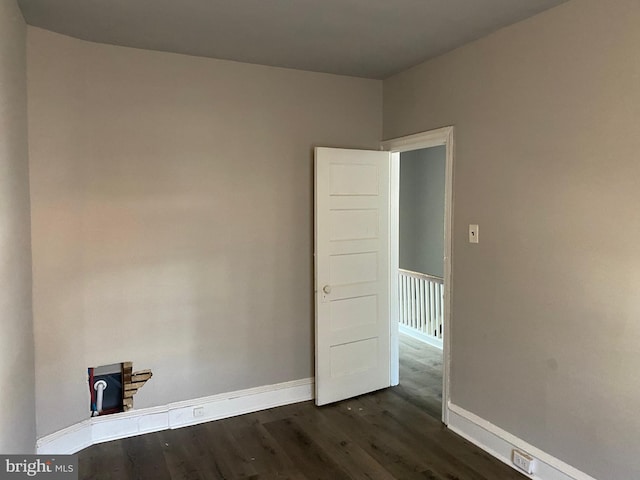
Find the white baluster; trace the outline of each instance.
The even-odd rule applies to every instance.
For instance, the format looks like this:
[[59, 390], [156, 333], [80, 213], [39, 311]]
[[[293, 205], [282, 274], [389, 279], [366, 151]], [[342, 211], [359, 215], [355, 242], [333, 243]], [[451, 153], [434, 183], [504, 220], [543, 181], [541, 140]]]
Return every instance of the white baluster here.
[[403, 299], [405, 307], [404, 325], [408, 326], [409, 324], [409, 319], [410, 311], [409, 313], [408, 291], [408, 277], [404, 275], [403, 282], [403, 293], [404, 297]]
[[441, 314], [441, 309], [440, 292], [439, 285], [435, 285], [435, 289], [436, 303], [435, 315], [436, 321], [434, 335], [435, 337], [439, 337], [439, 329]]
[[429, 280], [429, 329], [428, 333], [429, 335], [433, 335], [433, 325], [434, 323], [433, 312], [435, 304], [434, 303], [433, 286], [433, 282]]
[[403, 286], [404, 276], [405, 275], [401, 274], [399, 276], [399, 303], [400, 319], [400, 323], [404, 325], [404, 290]]
[[438, 293], [439, 293], [438, 297], [439, 307], [438, 312], [439, 310], [438, 325], [438, 338], [441, 338], [441, 332], [440, 334], [441, 329], [440, 326], [442, 325], [443, 313], [442, 289], [442, 285], [438, 284]]
[[425, 331], [427, 311], [426, 309], [425, 294], [426, 282], [423, 278], [420, 281], [420, 304], [421, 308], [420, 325], [420, 331], [423, 332]]

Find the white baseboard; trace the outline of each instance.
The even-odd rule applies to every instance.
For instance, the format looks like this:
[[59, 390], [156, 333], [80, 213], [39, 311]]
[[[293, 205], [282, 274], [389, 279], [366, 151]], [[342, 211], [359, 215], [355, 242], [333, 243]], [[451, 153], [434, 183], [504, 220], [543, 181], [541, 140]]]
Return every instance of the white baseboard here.
[[[39, 439], [36, 446], [38, 454], [70, 454], [75, 453], [91, 445], [104, 442], [167, 429], [173, 429], [239, 415], [298, 402], [314, 399], [314, 378], [307, 378], [273, 385], [269, 385], [173, 403], [168, 405], [91, 418]], [[194, 417], [195, 407], [202, 408], [202, 415]]]
[[91, 419], [87, 419], [77, 424], [68, 427], [54, 433], [38, 439], [36, 443], [36, 452], [39, 454], [55, 454], [62, 455], [72, 454], [92, 445], [92, 430]]
[[399, 332], [406, 335], [440, 349], [441, 351], [443, 348], [443, 342], [442, 340], [423, 333], [415, 329], [402, 324], [398, 324]]
[[[476, 415], [454, 404], [449, 404], [449, 421], [448, 428], [476, 445], [501, 461], [530, 478], [538, 480], [596, 480], [595, 478], [573, 467], [517, 437]], [[536, 459], [536, 466], [533, 475], [527, 475], [514, 466], [511, 460], [511, 455], [514, 448], [524, 451]]]

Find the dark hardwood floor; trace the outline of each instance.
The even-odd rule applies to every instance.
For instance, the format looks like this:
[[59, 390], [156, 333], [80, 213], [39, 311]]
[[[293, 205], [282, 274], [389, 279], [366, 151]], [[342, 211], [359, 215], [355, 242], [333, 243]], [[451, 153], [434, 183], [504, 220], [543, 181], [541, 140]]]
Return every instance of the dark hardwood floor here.
[[442, 407], [442, 381], [443, 359], [442, 351], [434, 347], [414, 339], [406, 335], [401, 334], [399, 338], [400, 356], [400, 384], [394, 388], [395, 393], [435, 418], [440, 419]]
[[442, 354], [436, 349], [425, 348], [418, 342], [404, 336], [401, 342], [401, 382], [399, 386], [319, 408], [309, 401], [180, 429], [149, 434], [92, 446], [79, 453], [80, 479], [147, 479], [151, 480], [180, 479], [276, 479], [309, 480], [358, 479], [505, 480], [526, 478], [447, 429], [440, 423]]

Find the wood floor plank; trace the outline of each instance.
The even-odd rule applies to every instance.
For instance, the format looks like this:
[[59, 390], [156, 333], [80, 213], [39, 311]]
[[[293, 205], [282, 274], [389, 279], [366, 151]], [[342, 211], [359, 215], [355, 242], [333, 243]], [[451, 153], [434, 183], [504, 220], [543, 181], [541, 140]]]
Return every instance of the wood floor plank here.
[[79, 470], [81, 478], [89, 480], [100, 480], [125, 479], [132, 478], [129, 470], [130, 466], [125, 453], [122, 447], [122, 442], [114, 441], [95, 445], [83, 451], [79, 456]]
[[[386, 410], [380, 411], [376, 410], [370, 398], [365, 398], [364, 403], [372, 413], [366, 417], [377, 424], [406, 445], [409, 450], [416, 454], [429, 451], [428, 460], [431, 469], [447, 478], [454, 478], [462, 480], [489, 480], [494, 477], [487, 476], [480, 470], [476, 469], [474, 465], [462, 461], [448, 442], [453, 439], [454, 445], [458, 438], [453, 436], [449, 437], [450, 432], [443, 426], [438, 426], [437, 421], [416, 417], [410, 426], [400, 422]], [[407, 407], [411, 405], [396, 397], [397, 405], [404, 402]]]
[[217, 422], [209, 422], [201, 425], [207, 429], [209, 434], [208, 438], [217, 456], [220, 460], [220, 464], [224, 464], [229, 471], [231, 478], [254, 478], [258, 473], [253, 464], [253, 460], [230, 434], [229, 430], [226, 426], [228, 420]]
[[294, 463], [297, 469], [303, 473], [309, 480], [321, 480], [329, 478], [338, 480], [343, 479], [349, 479], [347, 473], [341, 469], [318, 444], [298, 426], [293, 419], [284, 419], [265, 424], [265, 427], [282, 446]]
[[360, 406], [357, 400], [323, 408], [322, 412], [335, 427], [347, 432], [365, 451], [383, 465], [396, 478], [412, 480], [424, 479], [443, 480], [447, 477], [434, 471], [427, 455], [418, 454], [413, 451], [407, 443], [407, 439], [402, 432], [389, 432], [384, 426], [366, 419], [366, 408]]
[[101, 470], [109, 472], [109, 478], [113, 480], [120, 479], [128, 480], [135, 478], [132, 469], [132, 465], [130, 461], [131, 457], [127, 455], [126, 447], [124, 441], [114, 441], [107, 444], [101, 444], [104, 455]]
[[292, 475], [294, 470], [293, 462], [289, 458], [286, 453], [278, 443], [271, 435], [260, 421], [257, 415], [243, 415], [232, 419], [226, 426], [230, 434], [242, 447], [244, 451], [253, 463], [255, 470], [260, 473], [260, 478], [282, 475]]
[[301, 415], [294, 420], [296, 424], [320, 446], [331, 459], [339, 465], [352, 479], [373, 480], [393, 480], [394, 478], [384, 467], [372, 457], [352, 439], [349, 433], [336, 428], [328, 422], [319, 409], [312, 409], [305, 415]]
[[[214, 468], [210, 467], [209, 462], [215, 463], [215, 460], [208, 456], [203, 456], [200, 452], [201, 448], [198, 443], [197, 437], [198, 429], [179, 429], [163, 431], [157, 433], [162, 443], [163, 455], [171, 480], [224, 480], [228, 478]], [[203, 464], [203, 459], [206, 460]]]
[[128, 462], [130, 466], [131, 478], [146, 480], [171, 480], [166, 464], [163, 460], [162, 449], [159, 438], [146, 435], [139, 436], [125, 439], [122, 443], [122, 448], [126, 454]]
[[394, 388], [397, 394], [426, 412], [435, 417], [441, 417], [442, 401], [442, 351], [436, 348], [418, 341], [402, 333], [399, 337], [400, 359], [400, 384]]
[[483, 475], [487, 478], [516, 479], [523, 478], [519, 473], [498, 461], [479, 448], [454, 433], [411, 403], [397, 397], [390, 389], [364, 398], [366, 402], [370, 402], [379, 406], [383, 410], [376, 415], [376, 419], [385, 418], [391, 419], [399, 426], [417, 435], [424, 434], [422, 447], [427, 449], [437, 458], [446, 460], [451, 465], [463, 464], [471, 467], [477, 476]]

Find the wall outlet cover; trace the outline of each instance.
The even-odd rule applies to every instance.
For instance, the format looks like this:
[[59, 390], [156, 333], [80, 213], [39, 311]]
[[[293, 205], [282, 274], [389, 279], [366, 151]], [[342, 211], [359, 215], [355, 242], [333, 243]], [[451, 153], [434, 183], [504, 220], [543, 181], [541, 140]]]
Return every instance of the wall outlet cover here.
[[534, 470], [535, 462], [535, 458], [528, 454], [515, 448], [512, 452], [512, 460], [513, 464], [521, 470], [528, 474], [533, 474]]
[[203, 417], [204, 415], [204, 407], [196, 407], [194, 408], [193, 409], [193, 416], [194, 418]]

